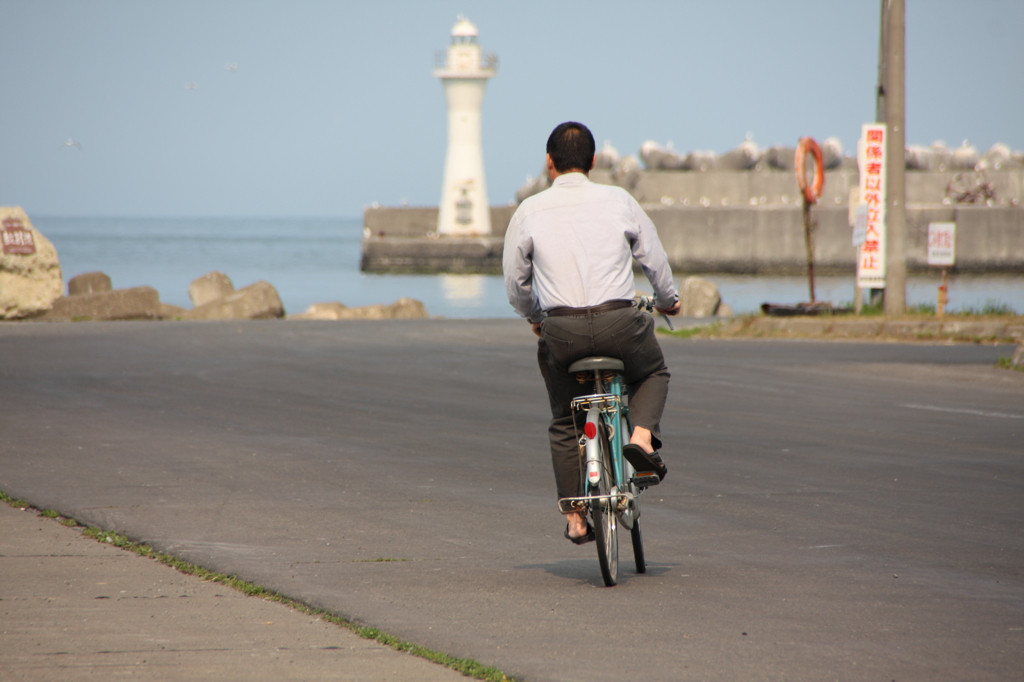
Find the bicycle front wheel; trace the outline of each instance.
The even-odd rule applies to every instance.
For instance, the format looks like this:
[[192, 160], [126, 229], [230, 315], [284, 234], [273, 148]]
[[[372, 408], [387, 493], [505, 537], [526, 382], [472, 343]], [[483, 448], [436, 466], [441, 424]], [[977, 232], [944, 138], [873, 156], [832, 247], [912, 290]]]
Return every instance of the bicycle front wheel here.
[[646, 565], [639, 520], [635, 520], [633, 527], [630, 532], [636, 569], [637, 574], [641, 574], [646, 572]]
[[609, 470], [610, 458], [607, 442], [603, 437], [598, 440], [602, 449], [602, 472], [598, 485], [589, 487], [589, 496], [601, 496], [605, 498], [592, 501], [591, 508], [600, 568], [605, 586], [615, 586], [618, 581], [618, 546], [616, 500], [608, 496], [617, 492], [611, 482], [611, 475]]

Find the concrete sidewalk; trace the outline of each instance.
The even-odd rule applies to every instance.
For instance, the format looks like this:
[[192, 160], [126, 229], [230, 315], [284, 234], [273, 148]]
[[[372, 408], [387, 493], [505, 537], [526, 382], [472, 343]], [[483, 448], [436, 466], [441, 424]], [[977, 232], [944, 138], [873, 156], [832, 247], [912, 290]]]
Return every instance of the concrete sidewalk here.
[[350, 631], [274, 602], [247, 596], [227, 586], [186, 575], [157, 562], [83, 536], [79, 529], [69, 528], [30, 509], [23, 511], [0, 502], [0, 680], [107, 682], [111, 679], [252, 681], [321, 680], [466, 680], [461, 673], [359, 637]]

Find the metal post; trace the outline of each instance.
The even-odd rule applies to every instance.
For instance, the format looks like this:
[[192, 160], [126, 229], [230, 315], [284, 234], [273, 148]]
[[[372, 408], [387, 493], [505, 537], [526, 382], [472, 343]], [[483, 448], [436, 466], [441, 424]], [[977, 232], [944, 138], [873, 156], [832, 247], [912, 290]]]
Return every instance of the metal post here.
[[[886, 105], [888, 42], [888, 0], [881, 0], [880, 9], [878, 67], [876, 91], [876, 113], [875, 122], [880, 123], [886, 122]], [[867, 288], [867, 304], [871, 306], [877, 306], [884, 293], [883, 289]], [[862, 297], [855, 297], [856, 312], [860, 313], [861, 308], [857, 299]]]
[[939, 287], [937, 305], [937, 316], [941, 319], [944, 315], [945, 306], [948, 301], [948, 268], [942, 268], [942, 283]]
[[803, 201], [803, 214], [805, 234], [805, 240], [809, 285], [810, 303], [816, 303], [814, 273], [814, 226], [811, 221], [811, 204], [805, 197]]
[[888, 131], [886, 149], [888, 164], [886, 182], [887, 189], [886, 224], [886, 287], [884, 306], [886, 315], [903, 315], [906, 311], [906, 265], [905, 242], [906, 227], [905, 196], [905, 6], [904, 0], [887, 0], [886, 43], [887, 54], [885, 72], [885, 112]]

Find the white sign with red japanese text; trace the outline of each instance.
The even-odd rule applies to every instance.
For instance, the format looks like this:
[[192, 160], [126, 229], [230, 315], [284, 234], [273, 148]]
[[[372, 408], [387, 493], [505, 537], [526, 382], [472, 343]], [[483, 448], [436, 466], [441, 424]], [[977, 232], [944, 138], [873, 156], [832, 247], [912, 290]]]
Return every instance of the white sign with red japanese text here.
[[857, 286], [861, 288], [881, 289], [885, 287], [885, 217], [886, 195], [886, 124], [875, 124], [862, 125], [862, 138], [858, 147], [858, 163], [860, 171], [860, 198], [866, 209], [864, 240], [858, 249]]
[[955, 262], [955, 233], [956, 223], [950, 222], [934, 222], [929, 224], [928, 234], [927, 263], [931, 266], [952, 266]]

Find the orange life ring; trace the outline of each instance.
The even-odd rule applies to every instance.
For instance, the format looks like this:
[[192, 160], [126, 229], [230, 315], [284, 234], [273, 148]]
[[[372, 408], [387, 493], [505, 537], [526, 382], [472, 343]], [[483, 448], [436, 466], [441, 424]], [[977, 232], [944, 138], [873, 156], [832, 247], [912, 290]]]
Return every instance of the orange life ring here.
[[[820, 147], [812, 137], [802, 137], [798, 144], [795, 156], [795, 169], [799, 186], [803, 194], [805, 201], [809, 204], [815, 204], [822, 194], [824, 183], [824, 174], [823, 157]], [[806, 157], [808, 153], [813, 154], [815, 166], [813, 185], [808, 185], [805, 169]]]

